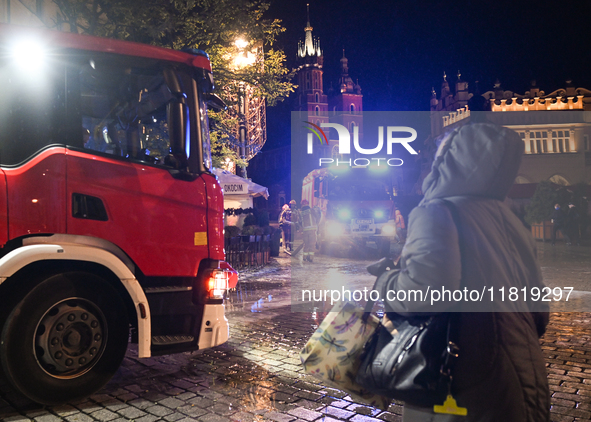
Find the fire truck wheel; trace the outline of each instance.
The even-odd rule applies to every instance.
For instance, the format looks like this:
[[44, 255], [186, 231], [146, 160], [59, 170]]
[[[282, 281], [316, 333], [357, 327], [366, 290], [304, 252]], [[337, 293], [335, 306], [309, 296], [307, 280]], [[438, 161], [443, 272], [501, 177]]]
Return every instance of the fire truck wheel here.
[[16, 389], [35, 402], [53, 405], [89, 396], [104, 386], [116, 372], [126, 352], [129, 329], [128, 317], [125, 305], [115, 289], [101, 278], [89, 273], [71, 272], [50, 276], [32, 289], [13, 309], [1, 333], [0, 351], [4, 373]]

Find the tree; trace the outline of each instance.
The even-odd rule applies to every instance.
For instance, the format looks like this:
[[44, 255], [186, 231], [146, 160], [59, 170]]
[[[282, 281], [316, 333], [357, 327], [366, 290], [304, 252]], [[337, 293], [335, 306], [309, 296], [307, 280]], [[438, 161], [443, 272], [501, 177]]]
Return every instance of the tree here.
[[[264, 19], [264, 15], [270, 4], [264, 0], [144, 0], [140, 2], [136, 0], [52, 0], [59, 9], [54, 21], [54, 27], [73, 32], [146, 43], [175, 49], [196, 48], [209, 52], [218, 93], [228, 105], [228, 112], [211, 113], [210, 118], [212, 125], [212, 148], [214, 155], [214, 163], [218, 166], [228, 157], [239, 165], [247, 165], [244, 161], [239, 160], [231, 145], [232, 130], [237, 123], [237, 91], [241, 81], [252, 88], [252, 95], [262, 98], [271, 106], [287, 97], [293, 90], [292, 78], [294, 73], [285, 67], [286, 56], [283, 51], [272, 48], [277, 35], [284, 31], [280, 21]], [[239, 52], [235, 42], [239, 37], [249, 41], [249, 49], [257, 47], [259, 52], [255, 63], [239, 69], [234, 64], [234, 59]]]
[[526, 213], [525, 218], [526, 222], [530, 224], [543, 222], [551, 219], [555, 204], [559, 204], [562, 208], [566, 208], [571, 200], [573, 194], [565, 187], [556, 185], [549, 181], [541, 181], [537, 186], [531, 201], [525, 208]]

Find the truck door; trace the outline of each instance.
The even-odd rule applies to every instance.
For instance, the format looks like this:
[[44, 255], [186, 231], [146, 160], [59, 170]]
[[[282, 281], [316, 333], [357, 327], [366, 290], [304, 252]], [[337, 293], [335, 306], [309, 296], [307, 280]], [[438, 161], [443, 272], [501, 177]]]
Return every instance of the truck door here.
[[65, 229], [65, 161], [63, 145], [67, 137], [66, 129], [65, 68], [62, 64], [44, 60], [38, 57], [25, 55], [18, 60], [11, 56], [0, 62], [3, 66], [0, 75], [0, 162], [2, 168], [0, 187], [0, 220], [0, 243], [5, 243], [8, 238], [12, 239], [38, 233], [63, 233]]

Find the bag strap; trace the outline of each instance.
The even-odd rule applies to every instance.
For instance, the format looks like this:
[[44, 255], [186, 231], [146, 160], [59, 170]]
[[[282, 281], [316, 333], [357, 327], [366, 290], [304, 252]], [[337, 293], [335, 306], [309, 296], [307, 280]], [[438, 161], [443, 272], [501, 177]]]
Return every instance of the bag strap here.
[[[393, 269], [397, 266], [390, 258], [383, 258], [375, 263], [367, 267], [368, 272], [372, 275], [376, 276], [376, 280], [371, 290], [382, 291], [382, 285], [384, 281], [380, 277], [384, 272], [389, 271]], [[363, 319], [366, 321], [372, 311], [376, 301], [370, 298], [366, 303], [364, 311]]]
[[[449, 379], [447, 388], [451, 388], [452, 372], [459, 354], [460, 349], [457, 345], [459, 334], [459, 322], [457, 313], [452, 313], [449, 317], [447, 327], [447, 340], [446, 351], [440, 371], [445, 376]], [[460, 262], [461, 274], [460, 285], [464, 284], [463, 283], [465, 271], [464, 270], [465, 261], [464, 257], [465, 251], [465, 244], [463, 236], [463, 225], [461, 222], [458, 210], [454, 203], [445, 199], [441, 199], [450, 212], [458, 233], [458, 239], [460, 254]]]

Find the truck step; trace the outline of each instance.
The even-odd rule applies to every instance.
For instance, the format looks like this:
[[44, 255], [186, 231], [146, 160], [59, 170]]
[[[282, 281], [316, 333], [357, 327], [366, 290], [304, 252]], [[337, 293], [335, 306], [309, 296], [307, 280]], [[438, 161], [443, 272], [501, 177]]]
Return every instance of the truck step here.
[[193, 286], [161, 286], [159, 287], [154, 287], [146, 288], [145, 291], [146, 294], [163, 293], [170, 293], [191, 291]]
[[178, 344], [189, 343], [194, 341], [194, 336], [178, 335], [164, 335], [160, 336], [152, 336], [152, 344], [157, 346], [172, 345]]

